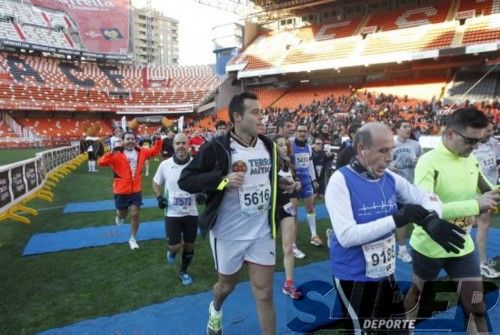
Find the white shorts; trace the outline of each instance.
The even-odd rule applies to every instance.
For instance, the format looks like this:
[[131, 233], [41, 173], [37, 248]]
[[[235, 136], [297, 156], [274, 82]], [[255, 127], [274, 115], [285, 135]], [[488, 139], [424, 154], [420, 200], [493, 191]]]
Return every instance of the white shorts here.
[[210, 233], [210, 242], [216, 270], [221, 274], [226, 275], [230, 275], [234, 274], [240, 270], [244, 262], [249, 262], [261, 265], [271, 266], [275, 265], [276, 258], [275, 253], [275, 241], [271, 237], [267, 238], [251, 240], [228, 240], [214, 237], [212, 233]]

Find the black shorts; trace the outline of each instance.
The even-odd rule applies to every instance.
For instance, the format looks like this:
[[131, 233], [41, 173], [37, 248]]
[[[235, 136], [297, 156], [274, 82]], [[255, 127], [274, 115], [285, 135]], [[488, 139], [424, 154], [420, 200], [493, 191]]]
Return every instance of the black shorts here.
[[137, 193], [127, 194], [114, 194], [115, 205], [116, 209], [121, 210], [125, 210], [129, 208], [130, 206], [134, 205], [139, 207], [142, 206], [142, 193], [140, 192], [135, 192]]
[[184, 216], [182, 217], [165, 217], [165, 230], [167, 234], [168, 242], [169, 245], [176, 245], [181, 243], [181, 235], [182, 235], [184, 243], [194, 243], [196, 238], [198, 225], [198, 216]]
[[341, 280], [334, 277], [334, 281], [338, 294], [337, 296], [340, 301], [344, 311], [352, 322], [352, 331], [364, 330], [369, 334], [373, 332], [380, 333], [388, 332], [391, 334], [409, 334], [409, 330], [410, 324], [405, 321], [405, 312], [403, 302], [403, 295], [393, 275], [383, 280], [376, 282], [360, 282]]
[[96, 151], [91, 151], [87, 152], [88, 154], [88, 160], [95, 161], [93, 160], [97, 160], [97, 155]]
[[278, 197], [279, 198], [277, 212], [278, 210], [278, 225], [281, 221], [281, 220], [287, 217], [294, 217], [296, 214], [297, 209], [296, 207], [291, 205], [290, 198], [291, 198], [291, 194], [287, 193], [280, 193]]
[[481, 277], [481, 273], [478, 253], [476, 249], [472, 252], [466, 255], [457, 257], [437, 258], [430, 258], [412, 249], [413, 266], [413, 270], [417, 276], [424, 280], [429, 281], [436, 279], [441, 269], [444, 269], [450, 278], [453, 279], [468, 278]]

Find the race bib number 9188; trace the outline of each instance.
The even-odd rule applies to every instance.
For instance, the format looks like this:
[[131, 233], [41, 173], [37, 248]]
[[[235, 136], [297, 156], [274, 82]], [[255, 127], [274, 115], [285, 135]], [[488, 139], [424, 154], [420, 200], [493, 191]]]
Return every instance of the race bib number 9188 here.
[[391, 236], [385, 239], [363, 245], [363, 249], [366, 265], [366, 276], [370, 278], [379, 278], [386, 277], [394, 273], [395, 269], [395, 236], [393, 233]]

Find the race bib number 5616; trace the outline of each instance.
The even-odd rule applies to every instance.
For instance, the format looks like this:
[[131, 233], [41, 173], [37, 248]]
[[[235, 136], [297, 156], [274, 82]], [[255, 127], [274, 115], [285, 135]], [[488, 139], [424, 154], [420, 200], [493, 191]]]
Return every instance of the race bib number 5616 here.
[[270, 202], [271, 193], [270, 184], [259, 184], [257, 185], [247, 185], [239, 187], [239, 196], [241, 212], [243, 214], [246, 216], [257, 216], [263, 213], [268, 210]]

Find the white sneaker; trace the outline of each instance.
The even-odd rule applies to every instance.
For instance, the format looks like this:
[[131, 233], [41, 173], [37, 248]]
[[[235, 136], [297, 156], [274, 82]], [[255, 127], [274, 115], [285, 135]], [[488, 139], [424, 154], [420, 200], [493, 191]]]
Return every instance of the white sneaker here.
[[295, 258], [301, 259], [305, 257], [306, 255], [299, 249], [298, 248], [294, 243], [293, 246], [293, 253]]
[[129, 240], [129, 243], [130, 249], [134, 250], [135, 249], [139, 249], [139, 246], [135, 238], [131, 237]]
[[481, 274], [483, 276], [487, 278], [493, 279], [494, 278], [499, 278], [500, 276], [500, 272], [497, 271], [494, 267], [495, 262], [491, 259], [485, 264], [480, 264]]
[[406, 248], [402, 249], [400, 249], [397, 255], [397, 258], [406, 263], [411, 263], [412, 261], [412, 257]]
[[124, 224], [124, 219], [117, 216], [115, 216], [115, 224], [118, 226], [120, 226]]

